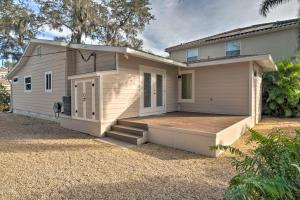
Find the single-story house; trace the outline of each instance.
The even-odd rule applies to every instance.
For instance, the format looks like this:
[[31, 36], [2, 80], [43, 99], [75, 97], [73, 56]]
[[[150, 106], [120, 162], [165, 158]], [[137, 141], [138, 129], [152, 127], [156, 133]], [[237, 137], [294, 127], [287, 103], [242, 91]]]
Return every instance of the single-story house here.
[[[83, 132], [99, 137], [106, 136], [136, 144], [151, 142], [214, 157], [221, 153], [217, 151], [210, 151], [208, 147], [218, 144], [231, 144], [243, 134], [247, 127], [252, 127], [261, 119], [261, 76], [264, 71], [276, 70], [276, 66], [270, 55], [246, 55], [234, 57], [225, 57], [198, 61], [191, 63], [178, 62], [170, 59], [126, 47], [117, 47], [96, 45], [74, 44], [67, 44], [62, 42], [43, 40], [31, 40], [22, 57], [15, 67], [9, 72], [8, 77], [12, 82], [12, 109], [15, 113], [59, 121], [63, 127]], [[53, 103], [63, 101], [63, 110], [58, 119], [54, 118]]]

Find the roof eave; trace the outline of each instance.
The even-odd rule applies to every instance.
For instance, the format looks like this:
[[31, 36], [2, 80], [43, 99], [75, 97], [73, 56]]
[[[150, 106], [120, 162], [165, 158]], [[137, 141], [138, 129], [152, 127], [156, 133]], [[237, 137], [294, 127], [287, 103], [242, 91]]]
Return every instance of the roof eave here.
[[189, 64], [188, 67], [192, 68], [195, 67], [203, 67], [215, 65], [219, 65], [235, 63], [247, 62], [254, 61], [258, 63], [263, 69], [265, 71], [276, 71], [277, 69], [277, 67], [272, 58], [270, 54], [265, 54], [267, 55], [261, 55], [249, 56], [233, 58], [226, 58], [218, 60], [206, 61], [204, 61], [196, 63]]

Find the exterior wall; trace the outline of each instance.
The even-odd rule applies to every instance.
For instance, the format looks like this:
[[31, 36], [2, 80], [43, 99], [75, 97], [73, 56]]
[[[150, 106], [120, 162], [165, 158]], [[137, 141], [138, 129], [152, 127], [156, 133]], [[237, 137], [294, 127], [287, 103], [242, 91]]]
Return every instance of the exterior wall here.
[[[66, 83], [65, 74], [66, 53], [57, 53], [59, 54], [46, 55], [30, 57], [26, 64], [17, 72], [15, 76], [18, 76], [19, 80], [17, 84], [13, 84], [12, 88], [13, 102], [13, 111], [20, 114], [29, 115], [37, 117], [49, 119], [53, 119], [53, 103], [58, 101], [61, 102], [63, 97], [66, 93]], [[41, 50], [43, 54], [60, 51], [65, 51], [65, 47], [61, 47], [49, 45], [41, 45]], [[47, 71], [52, 71], [52, 92], [50, 93], [45, 92], [45, 80], [44, 76]], [[32, 92], [24, 92], [24, 76], [28, 75], [32, 75]], [[32, 54], [36, 54], [35, 50]]]
[[178, 87], [177, 79], [178, 71], [177, 67], [165, 65], [160, 63], [138, 58], [133, 57], [129, 55], [126, 59], [124, 55], [119, 55], [119, 60], [118, 73], [114, 74], [106, 75], [102, 76], [103, 92], [102, 91], [103, 97], [103, 120], [102, 122], [104, 126], [101, 131], [106, 129], [112, 123], [117, 119], [133, 117], [139, 116], [140, 98], [140, 77], [139, 66], [142, 65], [152, 67], [166, 69], [166, 108], [167, 112], [176, 111], [177, 109], [177, 104], [178, 92], [177, 85]]
[[[252, 76], [252, 95], [253, 93], [252, 100], [252, 117], [254, 117], [254, 123], [256, 124], [261, 120], [262, 110], [262, 69], [257, 63], [253, 63]], [[254, 77], [255, 70], [257, 75], [255, 76]]]
[[[249, 63], [248, 62], [244, 63], [241, 63], [213, 66], [194, 68], [195, 72], [195, 98], [194, 103], [180, 103], [181, 111], [206, 113], [219, 114], [246, 115], [249, 115]], [[191, 71], [191, 68], [187, 69]]]
[[[96, 55], [96, 71], [104, 71], [115, 70], [116, 68], [116, 55], [115, 53], [105, 52], [97, 52]], [[75, 60], [76, 65], [75, 70], [75, 74], [81, 74], [90, 73], [94, 72], [94, 56], [90, 57], [89, 61], [87, 62], [83, 60], [79, 51], [76, 51]], [[80, 51], [83, 55], [85, 59], [87, 59], [93, 51], [86, 51], [80, 50]]]
[[[238, 39], [235, 40], [241, 41], [241, 55], [266, 54], [271, 54], [274, 60], [280, 60], [294, 55], [296, 51], [297, 47], [297, 31], [294, 27], [294, 29], [290, 29], [274, 32]], [[225, 47], [226, 40], [221, 42], [215, 43], [207, 45], [199, 46], [199, 59], [204, 59], [222, 57], [226, 56]], [[181, 50], [170, 52], [170, 58], [181, 62], [186, 62], [186, 49]]]

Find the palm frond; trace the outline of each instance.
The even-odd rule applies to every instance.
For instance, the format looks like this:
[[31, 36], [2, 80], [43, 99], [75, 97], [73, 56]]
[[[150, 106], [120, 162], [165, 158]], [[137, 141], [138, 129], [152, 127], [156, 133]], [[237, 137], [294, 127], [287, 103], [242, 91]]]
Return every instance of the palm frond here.
[[289, 2], [291, 0], [264, 0], [262, 4], [261, 3], [260, 13], [261, 15], [266, 16], [267, 16], [268, 12], [269, 14], [270, 9], [271, 9], [279, 5]]

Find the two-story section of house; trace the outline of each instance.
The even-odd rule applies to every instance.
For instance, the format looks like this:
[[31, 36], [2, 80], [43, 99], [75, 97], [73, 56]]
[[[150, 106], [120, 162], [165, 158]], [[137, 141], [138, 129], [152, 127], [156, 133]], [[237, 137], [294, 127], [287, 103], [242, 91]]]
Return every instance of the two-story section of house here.
[[297, 35], [298, 33], [297, 28], [300, 18], [288, 20], [254, 25], [248, 27], [240, 28], [215, 35], [192, 41], [167, 48], [166, 50], [170, 55], [171, 59], [182, 62], [193, 62], [199, 60], [209, 60], [219, 58], [239, 56], [265, 54], [271, 54], [273, 59], [276, 61], [284, 59], [295, 55], [297, 51]]

